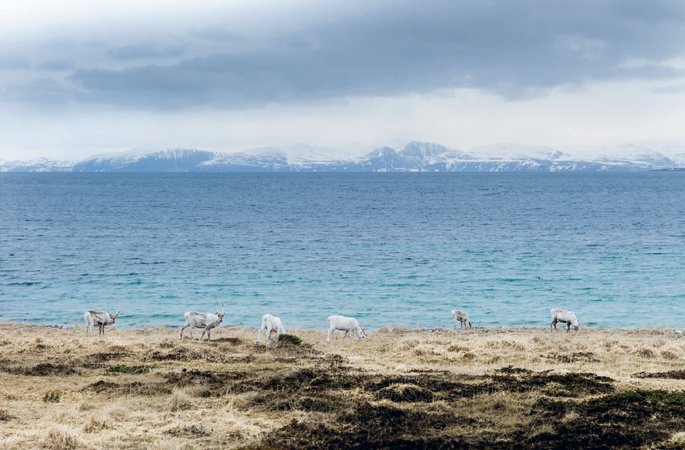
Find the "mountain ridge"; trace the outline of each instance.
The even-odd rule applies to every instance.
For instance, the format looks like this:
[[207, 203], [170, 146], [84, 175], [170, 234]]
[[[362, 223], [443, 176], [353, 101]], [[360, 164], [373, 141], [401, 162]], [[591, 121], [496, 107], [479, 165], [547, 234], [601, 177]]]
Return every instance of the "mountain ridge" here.
[[[93, 156], [74, 163], [62, 161], [53, 161], [42, 158], [32, 161], [0, 161], [0, 172], [592, 172], [670, 170], [682, 169], [685, 164], [685, 158], [669, 157], [652, 149], [631, 148], [627, 155], [602, 155], [592, 158], [582, 158], [574, 157], [560, 150], [546, 147], [528, 147], [499, 145], [482, 148], [469, 152], [451, 148], [437, 143], [413, 141], [400, 148], [386, 146], [378, 147], [359, 157], [343, 159], [329, 157], [325, 152], [309, 146], [264, 147], [236, 153], [225, 153], [196, 149], [145, 150]], [[309, 157], [293, 156], [293, 151], [308, 151]], [[481, 155], [485, 150], [492, 155]]]

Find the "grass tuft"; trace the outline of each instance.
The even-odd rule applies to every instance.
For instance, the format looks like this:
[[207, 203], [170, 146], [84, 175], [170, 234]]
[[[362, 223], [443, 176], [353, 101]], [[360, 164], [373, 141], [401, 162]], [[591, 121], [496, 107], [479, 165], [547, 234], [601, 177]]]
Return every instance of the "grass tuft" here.
[[190, 397], [183, 391], [175, 391], [171, 396], [169, 400], [169, 409], [174, 412], [190, 409], [193, 405]]
[[70, 433], [62, 429], [54, 428], [49, 430], [48, 434], [44, 443], [46, 448], [53, 450], [71, 450], [79, 448], [83, 446], [77, 438]]
[[676, 445], [681, 445], [685, 447], [685, 432], [676, 432], [671, 436], [670, 441], [672, 443]]
[[46, 403], [58, 403], [60, 402], [61, 394], [57, 391], [50, 391], [44, 394], [43, 401]]
[[111, 428], [106, 422], [92, 418], [91, 418], [89, 422], [84, 426], [83, 431], [86, 433], [96, 433]]

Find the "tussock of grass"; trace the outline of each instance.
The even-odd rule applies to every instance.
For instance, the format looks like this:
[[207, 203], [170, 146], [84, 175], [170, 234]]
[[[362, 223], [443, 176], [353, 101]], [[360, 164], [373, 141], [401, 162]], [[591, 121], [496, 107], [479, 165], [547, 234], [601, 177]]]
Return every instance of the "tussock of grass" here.
[[94, 433], [111, 428], [106, 422], [92, 418], [91, 418], [89, 422], [84, 426], [83, 431], [86, 433]]
[[73, 450], [84, 447], [78, 439], [78, 438], [68, 431], [58, 428], [53, 428], [48, 431], [44, 444], [45, 447], [52, 450]]
[[183, 391], [175, 391], [172, 395], [169, 400], [169, 410], [176, 412], [185, 410], [190, 409], [193, 405], [191, 398]]
[[661, 353], [662, 358], [666, 359], [667, 360], [674, 360], [678, 359], [678, 355], [675, 353], [671, 351], [667, 350], [663, 351]]
[[640, 357], [642, 358], [651, 359], [656, 357], [656, 354], [654, 350], [647, 348], [641, 348], [637, 350], [636, 350], [635, 354]]
[[685, 431], [683, 432], [677, 432], [672, 435], [669, 442], [675, 445], [680, 445], [684, 447], [685, 447]]
[[60, 392], [54, 391], [50, 391], [46, 393], [45, 393], [43, 397], [43, 401], [46, 403], [59, 403], [61, 396]]
[[378, 397], [388, 399], [395, 402], [433, 402], [433, 394], [430, 390], [411, 384], [394, 384], [378, 391]]

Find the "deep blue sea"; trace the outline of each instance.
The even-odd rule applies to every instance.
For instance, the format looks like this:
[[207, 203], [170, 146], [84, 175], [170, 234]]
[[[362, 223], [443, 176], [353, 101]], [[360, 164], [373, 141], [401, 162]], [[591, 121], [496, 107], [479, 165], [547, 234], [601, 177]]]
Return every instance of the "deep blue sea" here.
[[583, 327], [685, 327], [685, 173], [591, 174], [0, 174], [0, 319], [50, 324], [81, 324], [85, 309], [122, 310], [119, 326], [181, 325], [186, 309], [212, 311], [215, 302], [225, 302], [225, 326], [258, 326], [261, 315], [267, 312], [280, 316], [287, 327], [326, 328], [326, 316], [335, 313], [354, 316], [372, 330], [381, 326], [450, 327], [450, 309], [461, 308], [469, 312], [476, 326], [548, 326], [550, 307], [574, 309]]

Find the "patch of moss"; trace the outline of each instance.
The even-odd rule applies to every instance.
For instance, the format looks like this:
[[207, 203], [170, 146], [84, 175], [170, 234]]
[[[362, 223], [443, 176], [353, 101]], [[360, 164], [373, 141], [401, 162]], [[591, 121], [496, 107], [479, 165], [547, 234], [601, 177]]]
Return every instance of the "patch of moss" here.
[[671, 370], [673, 371], [661, 372], [640, 372], [633, 375], [638, 378], [655, 378], [678, 379], [685, 379], [685, 370]]
[[302, 339], [294, 335], [288, 334], [281, 334], [278, 338], [278, 346], [285, 346], [300, 347], [303, 343]]
[[[662, 448], [671, 435], [672, 430], [682, 429], [685, 425], [685, 391], [670, 392], [661, 390], [652, 391], [636, 390], [601, 397], [577, 403], [573, 407], [577, 418], [558, 425], [553, 433], [545, 433], [532, 437], [525, 445], [530, 448], [554, 448], [557, 443], [562, 442], [566, 448], [634, 448], [646, 446]], [[548, 401], [537, 403], [534, 412], [549, 421], [552, 418], [558, 419], [565, 414], [567, 402]]]
[[114, 365], [116, 366], [111, 366], [106, 370], [110, 373], [127, 374], [145, 374], [149, 372], [152, 368], [152, 366], [146, 365], [136, 365], [132, 366], [118, 365]]

